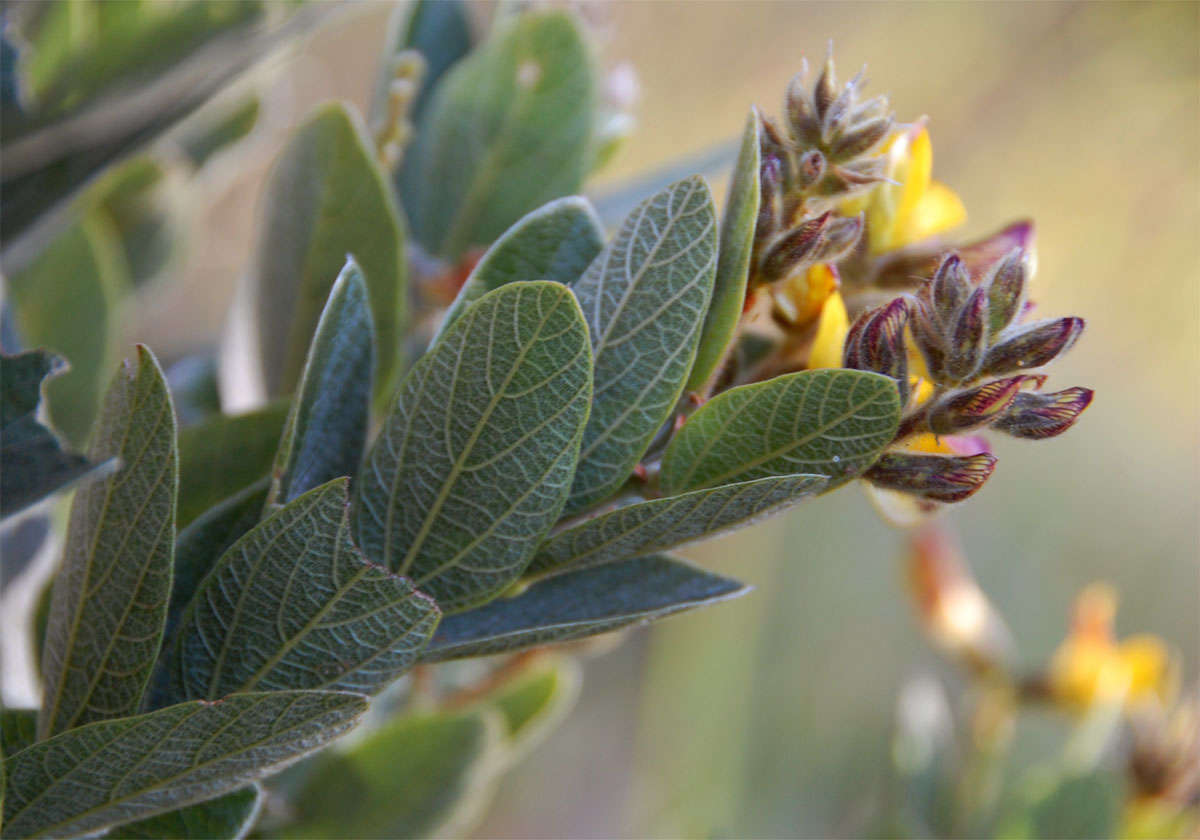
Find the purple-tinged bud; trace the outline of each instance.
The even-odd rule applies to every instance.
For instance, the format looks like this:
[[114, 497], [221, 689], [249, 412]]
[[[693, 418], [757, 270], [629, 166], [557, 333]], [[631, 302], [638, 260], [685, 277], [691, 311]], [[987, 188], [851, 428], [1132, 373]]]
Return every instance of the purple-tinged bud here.
[[949, 345], [944, 367], [946, 374], [954, 381], [965, 381], [971, 378], [979, 366], [984, 356], [987, 318], [987, 294], [985, 289], [977, 288], [969, 297], [959, 313], [949, 336]]
[[892, 124], [892, 120], [890, 116], [885, 115], [872, 118], [856, 124], [853, 129], [843, 134], [836, 140], [830, 153], [833, 159], [839, 161], [851, 160], [866, 153], [879, 143], [888, 132]]
[[797, 166], [798, 179], [802, 187], [807, 188], [821, 180], [826, 171], [826, 158], [819, 150], [815, 149], [800, 157]]
[[874, 184], [885, 180], [886, 161], [881, 157], [867, 157], [845, 164], [831, 167], [830, 171], [841, 184], [842, 191], [851, 187]]
[[822, 141], [826, 144], [831, 144], [844, 130], [848, 123], [852, 106], [856, 96], [856, 82], [850, 81], [827, 109], [822, 122]]
[[1059, 392], [1045, 394], [1037, 393], [1020, 393], [1006, 412], [993, 424], [993, 428], [1015, 437], [1027, 439], [1042, 439], [1057, 436], [1073, 426], [1082, 412], [1091, 404], [1094, 394], [1092, 390], [1080, 387], [1072, 387]]
[[919, 297], [918, 303], [913, 309], [910, 325], [916, 346], [923, 356], [931, 376], [936, 381], [940, 381], [944, 378], [943, 373], [946, 355], [945, 340], [940, 328], [935, 322], [929, 304]]
[[970, 278], [960, 257], [956, 254], [951, 254], [945, 258], [929, 283], [929, 288], [927, 298], [931, 304], [937, 320], [940, 324], [948, 326], [954, 324], [959, 311], [971, 293]]
[[854, 217], [835, 217], [824, 232], [824, 237], [816, 253], [812, 256], [811, 261], [816, 262], [836, 262], [844, 257], [858, 242], [861, 236], [865, 225], [864, 217], [861, 213]]
[[798, 74], [792, 78], [787, 90], [785, 100], [785, 109], [792, 135], [798, 140], [810, 145], [816, 143], [820, 136], [820, 122], [811, 98], [805, 88], [805, 79], [803, 74]]
[[1006, 379], [998, 380], [973, 388], [946, 395], [930, 408], [928, 418], [929, 429], [937, 435], [952, 435], [986, 426], [1006, 411], [1018, 396], [1027, 377], [1016, 376]]
[[851, 121], [856, 124], [862, 123], [880, 117], [889, 117], [890, 105], [887, 95], [878, 95], [857, 105], [851, 113]]
[[1026, 254], [1019, 249], [1013, 249], [993, 267], [981, 285], [987, 289], [988, 301], [988, 336], [995, 337], [1014, 322], [1023, 309], [1026, 284]]
[[984, 453], [968, 456], [946, 456], [899, 452], [885, 452], [863, 476], [872, 484], [934, 501], [949, 503], [963, 501], [982, 487], [994, 470], [997, 459], [992, 454]]
[[843, 367], [852, 369], [861, 370], [865, 369], [865, 364], [861, 351], [861, 341], [862, 335], [869, 321], [869, 313], [865, 313], [857, 318], [851, 325], [843, 342]]
[[824, 233], [832, 217], [832, 212], [828, 211], [820, 216], [803, 221], [800, 225], [779, 237], [770, 247], [763, 258], [761, 270], [768, 283], [785, 277], [802, 264], [808, 262], [822, 241]]
[[984, 360], [982, 374], [986, 376], [999, 375], [1040, 367], [1052, 361], [1070, 348], [1078, 338], [1085, 326], [1084, 319], [1076, 317], [1066, 317], [1035, 323], [1011, 333], [988, 351]]
[[829, 45], [825, 62], [815, 84], [813, 96], [816, 113], [819, 119], [823, 120], [825, 116], [838, 94], [832, 51], [832, 44]]
[[853, 352], [853, 365], [844, 359], [845, 366], [884, 374], [896, 380], [900, 393], [901, 404], [907, 404], [909, 389], [905, 329], [910, 319], [910, 302], [907, 297], [901, 296], [887, 304], [860, 316], [855, 326], [859, 328]]

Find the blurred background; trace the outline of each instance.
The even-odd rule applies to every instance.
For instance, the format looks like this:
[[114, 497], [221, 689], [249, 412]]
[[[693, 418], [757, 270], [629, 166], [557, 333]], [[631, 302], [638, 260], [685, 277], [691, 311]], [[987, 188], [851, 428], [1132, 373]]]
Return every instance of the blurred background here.
[[[1054, 383], [1095, 388], [1096, 401], [1071, 434], [1041, 446], [996, 440], [1001, 465], [983, 492], [949, 512], [978, 580], [1013, 628], [1022, 664], [1042, 664], [1064, 636], [1074, 595], [1092, 580], [1110, 580], [1122, 595], [1117, 633], [1150, 632], [1169, 640], [1191, 684], [1200, 672], [1200, 6], [1193, 3], [879, 3], [629, 2], [584, 6], [601, 31], [606, 64], [631, 63], [639, 80], [638, 129], [592, 187], [600, 198], [656, 169], [691, 158], [722, 195], [727, 175], [712, 152], [737, 138], [750, 103], [778, 114], [784, 87], [804, 56], [819, 63], [831, 38], [842, 74], [868, 63], [871, 93], [888, 93], [901, 122], [929, 114], [935, 177], [955, 188], [969, 209], [964, 239], [984, 235], [1019, 217], [1036, 220], [1038, 267], [1032, 294], [1046, 315], [1082, 314], [1090, 325], [1081, 343], [1054, 368]], [[686, 552], [694, 560], [755, 585], [749, 597], [631, 633], [620, 647], [587, 661], [581, 700], [565, 724], [503, 781], [479, 837], [738, 836], [833, 836], [866, 833], [885, 798], [897, 699], [914, 678], [936, 677], [954, 702], [962, 686], [921, 636], [900, 569], [904, 538], [880, 520], [857, 487], [850, 486], [762, 526]], [[264, 95], [262, 118], [249, 141], [203, 172], [179, 282], [157, 284], [131, 303], [129, 338], [150, 344], [166, 363], [208, 346], [220, 335], [236, 284], [252, 253], [262, 178], [287, 132], [317, 102], [336, 97], [367, 106], [390, 6], [367, 3], [344, 7], [257, 80]], [[1016, 735], [1017, 763], [1026, 765], [1056, 751], [1068, 725], [1051, 712], [1022, 717]]]

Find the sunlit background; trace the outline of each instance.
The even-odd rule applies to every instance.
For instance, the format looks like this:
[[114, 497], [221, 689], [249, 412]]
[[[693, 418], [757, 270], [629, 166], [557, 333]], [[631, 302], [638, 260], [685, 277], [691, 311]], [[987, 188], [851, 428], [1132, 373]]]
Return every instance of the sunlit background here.
[[[1159, 633], [1178, 650], [1189, 682], [1200, 674], [1200, 439], [1200, 5], [1185, 3], [840, 3], [656, 2], [586, 7], [602, 30], [605, 63], [632, 62], [640, 81], [639, 130], [595, 184], [596, 195], [685, 157], [709, 167], [710, 151], [736, 138], [751, 102], [774, 113], [803, 55], [819, 61], [832, 38], [843, 73], [869, 63], [870, 93], [888, 92], [901, 121], [929, 115], [936, 175], [962, 195], [970, 214], [964, 236], [982, 235], [1022, 216], [1036, 219], [1039, 266], [1033, 292], [1041, 312], [1086, 316], [1089, 329], [1076, 349], [1054, 368], [1054, 383], [1096, 388], [1096, 402], [1070, 435], [1042, 445], [997, 440], [1000, 467], [983, 492], [950, 513], [977, 577], [1014, 629], [1022, 663], [1042, 663], [1063, 636], [1073, 595], [1092, 580], [1109, 579], [1122, 594], [1117, 631]], [[697, 561], [756, 585], [750, 597], [629, 634], [623, 646], [587, 662], [582, 698], [568, 721], [503, 781], [480, 837], [731, 836], [831, 836], [865, 832], [883, 800], [897, 696], [911, 679], [934, 674], [957, 699], [963, 686], [920, 637], [900, 572], [901, 535], [882, 522], [852, 485], [760, 527], [686, 552]], [[210, 344], [221, 331], [233, 289], [251, 250], [261, 178], [287, 131], [314, 103], [334, 96], [366, 105], [389, 9], [367, 4], [338, 11], [315, 37], [275, 64], [259, 129], [205, 182], [181, 282], [160, 285], [136, 304], [129, 338], [149, 342], [166, 362]], [[1015, 748], [1024, 765], [1056, 750], [1067, 727], [1049, 712], [1021, 720]], [[708, 172], [722, 195], [726, 172]]]

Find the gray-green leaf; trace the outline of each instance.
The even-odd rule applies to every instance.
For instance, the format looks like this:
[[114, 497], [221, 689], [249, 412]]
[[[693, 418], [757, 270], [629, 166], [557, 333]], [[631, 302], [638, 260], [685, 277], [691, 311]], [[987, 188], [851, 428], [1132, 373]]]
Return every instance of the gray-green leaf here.
[[366, 698], [350, 693], [290, 691], [235, 695], [216, 702], [192, 702], [118, 720], [100, 722], [63, 733], [5, 759], [9, 778], [5, 804], [4, 837], [25, 837], [82, 835], [151, 816], [224, 794], [283, 767], [345, 733], [366, 709]]
[[358, 265], [350, 258], [335, 283], [319, 321], [275, 459], [269, 504], [286, 504], [306, 492], [337, 477], [354, 475], [359, 468], [367, 432], [375, 361], [374, 334], [366, 284]]
[[540, 547], [527, 571], [527, 575], [539, 577], [654, 553], [726, 533], [782, 511], [821, 491], [827, 482], [823, 476], [789, 475], [739, 483], [628, 505], [588, 520], [558, 533]]
[[172, 700], [216, 698], [236, 691], [333, 688], [369, 693], [385, 686], [410, 666], [436, 626], [440, 614], [431, 599], [414, 589], [411, 582], [365, 560], [351, 541], [346, 513], [347, 481], [343, 477], [313, 490], [271, 515], [233, 545], [204, 580], [182, 616], [165, 662], [166, 696]]
[[717, 370], [733, 337], [743, 310], [755, 228], [760, 202], [759, 170], [760, 164], [759, 115], [752, 107], [745, 127], [741, 147], [730, 184], [720, 228], [720, 241], [712, 301], [706, 316], [695, 362], [687, 384], [687, 390], [700, 391]]
[[480, 709], [471, 712], [410, 715], [393, 721], [345, 753], [324, 757], [295, 800], [299, 824], [286, 827], [286, 837], [395, 837], [408, 838], [461, 836], [471, 825], [488, 797], [490, 786], [504, 766], [504, 724], [496, 710]]
[[45, 690], [38, 735], [44, 738], [83, 724], [131, 714], [137, 710], [158, 651], [166, 616], [172, 576], [178, 460], [175, 444], [175, 419], [165, 379], [153, 354], [139, 345], [137, 368], [124, 364], [109, 389], [89, 455], [93, 461], [119, 457], [122, 467], [112, 478], [84, 486], [73, 499], [61, 571], [55, 581], [43, 659]]
[[715, 208], [707, 184], [698, 176], [675, 183], [640, 204], [623, 223], [616, 236], [573, 287], [589, 327], [595, 362], [593, 403], [567, 510], [574, 513], [612, 494], [626, 480], [677, 403], [689, 373], [712, 292], [717, 245]]
[[662, 460], [660, 480], [663, 491], [671, 494], [733, 482], [801, 472], [828, 476], [828, 490], [848, 480], [870, 467], [895, 435], [900, 413], [899, 396], [893, 379], [874, 373], [838, 369], [800, 372], [725, 391], [701, 407], [674, 436]]
[[93, 463], [82, 455], [65, 451], [52, 431], [37, 421], [36, 412], [41, 396], [43, 382], [65, 370], [66, 362], [58, 356], [39, 350], [12, 356], [0, 354], [0, 517], [5, 517], [21, 510], [91, 473], [98, 478], [97, 468], [116, 466]]
[[492, 245], [472, 271], [459, 294], [445, 315], [440, 330], [444, 331], [468, 306], [496, 288], [514, 281], [545, 280], [569, 285], [580, 277], [604, 246], [604, 231], [590, 203], [584, 197], [570, 196], [549, 203], [525, 216]]
[[180, 475], [178, 525], [181, 530], [208, 509], [270, 473], [289, 410], [289, 402], [281, 400], [255, 411], [239, 415], [219, 415], [181, 430], [179, 437]]
[[261, 792], [257, 786], [251, 785], [215, 799], [191, 805], [119, 827], [106, 836], [115, 840], [161, 840], [165, 838], [194, 838], [198, 840], [239, 840], [248, 834], [257, 819], [261, 804]]
[[0, 712], [0, 754], [10, 756], [33, 744], [36, 738], [37, 709], [20, 709], [2, 708]]
[[377, 387], [384, 388], [393, 374], [406, 303], [406, 261], [403, 231], [392, 193], [358, 118], [344, 103], [331, 103], [319, 107], [293, 135], [275, 165], [267, 185], [263, 231], [258, 248], [252, 288], [264, 378], [269, 395], [290, 394], [300, 378], [311, 339], [332, 286], [349, 253], [353, 255], [365, 275], [377, 337], [379, 366]]
[[597, 87], [591, 59], [577, 20], [567, 12], [555, 10], [525, 13], [500, 23], [489, 39], [469, 56], [456, 64], [436, 87], [412, 147], [408, 150], [398, 181], [415, 237], [430, 253], [454, 262], [473, 246], [487, 246], [525, 214], [555, 198], [579, 192], [589, 159]]
[[736, 597], [749, 591], [743, 584], [660, 554], [570, 572], [536, 583], [516, 597], [498, 599], [473, 611], [446, 618], [421, 656], [422, 663], [487, 655], [585, 637]]
[[354, 518], [356, 536], [367, 557], [413, 578], [418, 587], [430, 593], [448, 613], [493, 597], [522, 573], [538, 544], [558, 517], [570, 485], [591, 392], [591, 358], [586, 328], [573, 295], [562, 285], [544, 282], [518, 282], [503, 286], [472, 305], [414, 367], [397, 397], [380, 435], [370, 451], [356, 487]]

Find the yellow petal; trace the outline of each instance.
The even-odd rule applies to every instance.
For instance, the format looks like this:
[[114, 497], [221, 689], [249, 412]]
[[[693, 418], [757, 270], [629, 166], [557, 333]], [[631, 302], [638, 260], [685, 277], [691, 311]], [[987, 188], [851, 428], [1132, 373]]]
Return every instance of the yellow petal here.
[[929, 131], [922, 125], [910, 133], [907, 152], [903, 161], [896, 169], [892, 179], [900, 182], [902, 186], [899, 200], [896, 209], [897, 228], [901, 230], [907, 229], [921, 200], [930, 188], [932, 171], [932, 150]]
[[1171, 692], [1171, 662], [1166, 646], [1160, 638], [1147, 634], [1130, 637], [1121, 643], [1118, 649], [1118, 655], [1128, 675], [1129, 683], [1129, 699], [1134, 703], [1148, 700], [1167, 701]]
[[912, 451], [933, 454], [953, 455], [958, 454], [950, 444], [945, 436], [938, 436], [931, 433], [923, 433], [908, 440], [905, 444], [905, 448]]
[[808, 368], [837, 368], [842, 366], [843, 346], [850, 327], [844, 302], [839, 292], [833, 291], [823, 303], [817, 330], [808, 363]]
[[774, 296], [778, 313], [787, 321], [797, 327], [806, 327], [821, 313], [826, 301], [837, 289], [840, 283], [836, 269], [830, 264], [819, 263], [810, 267], [803, 273], [794, 274], [786, 279]]
[[966, 209], [959, 196], [947, 186], [939, 182], [933, 182], [928, 189], [918, 200], [911, 214], [906, 220], [907, 226], [899, 235], [905, 245], [920, 241], [963, 224], [966, 219]]

